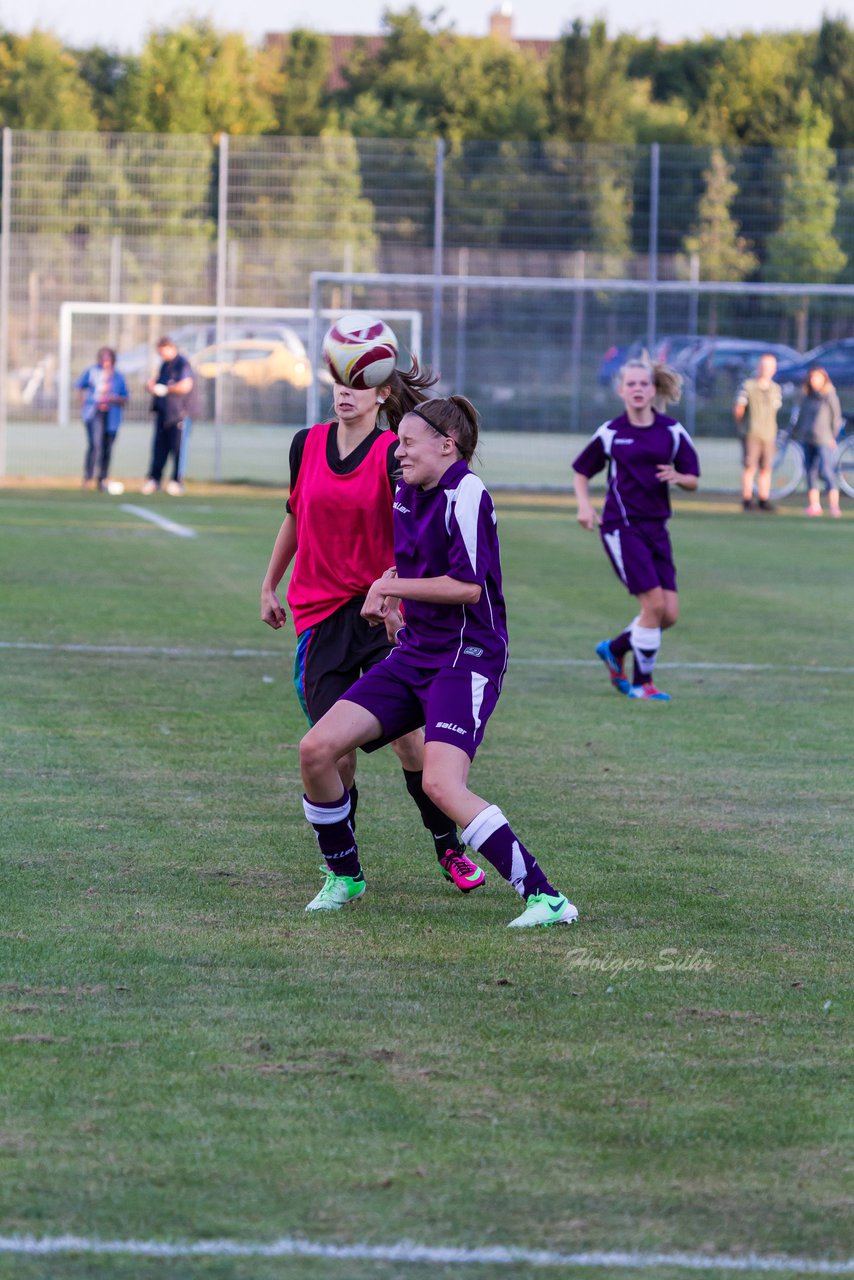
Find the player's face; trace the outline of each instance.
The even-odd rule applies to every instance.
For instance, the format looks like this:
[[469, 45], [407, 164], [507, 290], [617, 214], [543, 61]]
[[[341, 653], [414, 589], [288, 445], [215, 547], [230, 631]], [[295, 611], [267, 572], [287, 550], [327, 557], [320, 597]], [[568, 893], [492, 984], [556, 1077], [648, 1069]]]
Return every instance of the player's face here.
[[625, 371], [619, 390], [619, 394], [627, 408], [637, 412], [643, 412], [651, 406], [655, 397], [655, 389], [650, 372], [642, 367], [630, 367]]
[[361, 424], [367, 418], [375, 417], [379, 406], [378, 399], [384, 393], [376, 388], [361, 390], [334, 383], [333, 392], [334, 410], [338, 421], [348, 426]]
[[395, 451], [395, 457], [399, 461], [403, 480], [413, 486], [427, 489], [435, 487], [457, 455], [453, 441], [439, 434], [415, 414], [407, 414], [402, 418], [398, 431], [398, 445]]

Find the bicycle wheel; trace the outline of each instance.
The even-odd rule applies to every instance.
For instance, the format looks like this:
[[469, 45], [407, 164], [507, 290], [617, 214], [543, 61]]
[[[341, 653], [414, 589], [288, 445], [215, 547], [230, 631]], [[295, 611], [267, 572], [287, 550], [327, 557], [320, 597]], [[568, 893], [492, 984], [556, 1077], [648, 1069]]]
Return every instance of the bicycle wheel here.
[[790, 437], [779, 438], [772, 474], [772, 482], [771, 497], [777, 499], [785, 498], [796, 490], [803, 479], [805, 468], [803, 451], [798, 443]]
[[854, 497], [854, 436], [843, 441], [838, 455], [837, 464], [840, 488], [850, 497]]

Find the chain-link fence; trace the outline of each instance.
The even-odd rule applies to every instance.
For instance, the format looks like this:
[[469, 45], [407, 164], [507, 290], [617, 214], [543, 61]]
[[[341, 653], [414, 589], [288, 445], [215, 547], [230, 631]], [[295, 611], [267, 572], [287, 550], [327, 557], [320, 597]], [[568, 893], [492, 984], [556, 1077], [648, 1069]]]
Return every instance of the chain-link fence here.
[[[779, 344], [781, 360], [851, 331], [847, 282], [854, 279], [854, 157], [832, 153], [758, 150], [721, 154], [705, 148], [473, 142], [453, 147], [430, 141], [334, 138], [228, 138], [16, 132], [2, 131], [2, 251], [0, 257], [0, 467], [11, 474], [62, 473], [69, 463], [38, 436], [38, 424], [56, 423], [69, 386], [60, 386], [59, 316], [63, 303], [121, 303], [125, 311], [74, 320], [64, 378], [77, 376], [103, 342], [116, 347], [132, 388], [127, 423], [149, 423], [144, 387], [158, 334], [176, 327], [180, 345], [192, 358], [204, 353], [208, 380], [201, 413], [223, 431], [294, 426], [306, 418], [311, 388], [283, 373], [285, 351], [310, 346], [307, 318], [234, 317], [228, 308], [306, 310], [312, 272], [442, 274], [460, 276], [460, 287], [367, 292], [346, 278], [326, 289], [323, 306], [383, 305], [418, 310], [424, 355], [451, 385], [485, 404], [494, 430], [585, 431], [615, 409], [610, 379], [631, 347], [652, 346], [675, 360], [689, 338], [717, 338], [705, 362], [688, 367], [691, 424], [699, 434], [729, 435], [731, 394], [759, 346]], [[464, 281], [487, 276], [584, 281], [584, 288], [537, 295], [474, 288]], [[835, 284], [823, 293], [690, 288], [691, 282], [739, 278]], [[215, 307], [207, 317], [175, 315], [176, 307]], [[729, 339], [753, 344], [753, 355], [723, 350]], [[224, 467], [223, 479], [245, 475], [238, 462]], [[669, 282], [685, 282], [684, 292], [667, 292]], [[241, 457], [239, 443], [218, 455]], [[850, 393], [837, 375], [844, 403]]]

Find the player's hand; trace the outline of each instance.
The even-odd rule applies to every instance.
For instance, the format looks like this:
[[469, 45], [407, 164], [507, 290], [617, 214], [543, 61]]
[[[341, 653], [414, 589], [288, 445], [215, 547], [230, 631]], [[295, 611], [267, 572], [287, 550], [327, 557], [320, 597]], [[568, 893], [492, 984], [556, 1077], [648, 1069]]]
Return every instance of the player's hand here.
[[595, 509], [590, 505], [579, 505], [576, 518], [581, 527], [589, 531], [594, 531], [599, 522], [599, 518]]
[[681, 480], [681, 476], [671, 464], [663, 464], [656, 467], [656, 474], [659, 481], [665, 483], [677, 483]]
[[276, 594], [272, 589], [262, 587], [261, 602], [261, 620], [274, 629], [280, 629], [286, 624], [287, 615]]
[[361, 610], [361, 616], [365, 618], [371, 626], [376, 626], [383, 624], [389, 613], [389, 608], [384, 579], [378, 579], [370, 586]]

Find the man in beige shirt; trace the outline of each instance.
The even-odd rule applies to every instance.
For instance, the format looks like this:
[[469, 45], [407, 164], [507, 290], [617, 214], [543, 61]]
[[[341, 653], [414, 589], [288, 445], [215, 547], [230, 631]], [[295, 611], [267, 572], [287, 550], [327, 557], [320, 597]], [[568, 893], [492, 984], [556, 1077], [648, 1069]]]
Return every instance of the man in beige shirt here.
[[[777, 415], [782, 403], [781, 387], [772, 380], [778, 366], [776, 357], [768, 352], [759, 358], [756, 377], [745, 380], [735, 400], [733, 414], [742, 435], [743, 451], [742, 484], [742, 501], [745, 512], [754, 509], [753, 495], [755, 479], [758, 496], [759, 511], [772, 512], [774, 508], [770, 501], [771, 478], [776, 448]], [[741, 426], [746, 412], [747, 416], [746, 430]]]

